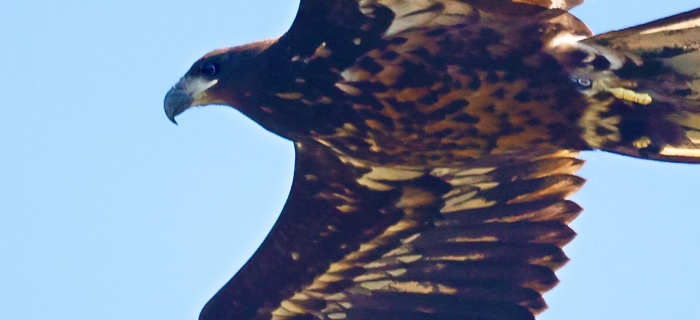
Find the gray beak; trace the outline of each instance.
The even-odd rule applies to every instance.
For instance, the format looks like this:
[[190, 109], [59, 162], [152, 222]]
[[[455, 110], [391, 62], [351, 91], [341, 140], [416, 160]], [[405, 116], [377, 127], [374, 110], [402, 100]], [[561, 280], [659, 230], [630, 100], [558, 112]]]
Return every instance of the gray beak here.
[[216, 102], [210, 99], [208, 95], [207, 90], [218, 83], [217, 79], [211, 80], [198, 77], [189, 77], [185, 76], [177, 84], [176, 83], [166, 95], [164, 101], [164, 110], [169, 120], [176, 124], [175, 117], [191, 107], [209, 104]]
[[166, 115], [170, 121], [176, 124], [175, 117], [183, 112], [191, 106], [194, 100], [192, 96], [186, 92], [181, 83], [179, 83], [169, 90], [165, 97], [164, 102], [164, 108]]

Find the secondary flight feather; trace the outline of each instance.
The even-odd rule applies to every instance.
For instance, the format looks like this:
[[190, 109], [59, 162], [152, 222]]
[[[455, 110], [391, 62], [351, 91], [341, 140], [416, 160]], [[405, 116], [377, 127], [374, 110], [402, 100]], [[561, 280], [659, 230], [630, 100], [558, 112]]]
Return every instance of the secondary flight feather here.
[[561, 248], [576, 235], [567, 225], [582, 211], [578, 205], [565, 199], [585, 182], [574, 174], [584, 164], [576, 156], [577, 151], [600, 149], [642, 158], [676, 162], [700, 162], [700, 55], [699, 51], [700, 9], [636, 27], [595, 36], [567, 10], [582, 1], [498, 0], [303, 0], [291, 29], [280, 38], [212, 51], [199, 60], [165, 96], [165, 111], [170, 121], [190, 107], [221, 103], [235, 108], [270, 131], [293, 141], [296, 149], [295, 175], [289, 198], [275, 226], [249, 261], [205, 306], [199, 319], [532, 319], [547, 307], [541, 295], [557, 284], [554, 272], [568, 261]]

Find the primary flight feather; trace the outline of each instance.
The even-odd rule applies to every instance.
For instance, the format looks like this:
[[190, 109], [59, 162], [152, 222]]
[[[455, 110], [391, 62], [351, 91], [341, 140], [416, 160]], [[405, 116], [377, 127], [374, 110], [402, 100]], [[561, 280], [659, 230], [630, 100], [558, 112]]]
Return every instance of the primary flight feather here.
[[568, 226], [582, 209], [565, 198], [584, 184], [575, 174], [583, 162], [575, 157], [577, 151], [599, 149], [642, 158], [676, 162], [700, 162], [700, 9], [628, 29], [592, 36], [587, 27], [566, 11], [582, 1], [499, 0], [303, 0], [290, 31], [279, 38], [213, 51], [201, 58], [165, 96], [165, 111], [170, 121], [190, 107], [212, 104], [230, 105], [274, 133], [294, 141], [296, 150], [295, 174], [289, 198], [274, 228], [250, 260], [205, 306], [199, 319], [531, 319], [546, 308], [541, 295], [558, 283], [554, 272], [568, 261], [561, 248], [576, 235]]

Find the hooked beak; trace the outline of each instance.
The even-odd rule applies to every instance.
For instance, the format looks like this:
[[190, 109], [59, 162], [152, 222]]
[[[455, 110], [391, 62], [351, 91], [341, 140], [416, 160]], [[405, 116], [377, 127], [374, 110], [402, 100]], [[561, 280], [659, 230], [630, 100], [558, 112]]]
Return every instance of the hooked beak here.
[[207, 80], [200, 77], [183, 77], [180, 81], [171, 88], [166, 95], [164, 101], [164, 107], [166, 115], [170, 121], [176, 124], [175, 117], [191, 107], [195, 106], [204, 105], [210, 103], [207, 98], [207, 90], [216, 84], [219, 80]]

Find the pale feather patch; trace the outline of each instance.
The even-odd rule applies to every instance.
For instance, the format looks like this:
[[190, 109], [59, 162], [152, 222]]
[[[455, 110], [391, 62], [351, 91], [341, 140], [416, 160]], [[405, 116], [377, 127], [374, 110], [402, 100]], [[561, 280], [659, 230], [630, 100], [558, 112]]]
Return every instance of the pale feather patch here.
[[643, 35], [655, 33], [672, 31], [683, 30], [700, 27], [700, 18], [695, 18], [697, 19], [693, 19], [685, 21], [680, 21], [677, 23], [670, 24], [659, 27], [646, 30], [640, 33]]
[[287, 92], [283, 93], [280, 93], [274, 94], [278, 97], [287, 100], [296, 100], [304, 96], [302, 95], [304, 94], [297, 92]]
[[281, 307], [279, 307], [273, 311], [272, 312], [272, 319], [275, 320], [280, 319], [278, 320], [283, 320], [293, 316], [296, 316], [297, 314]]
[[398, 169], [383, 167], [372, 167], [371, 171], [360, 177], [357, 181], [359, 184], [367, 187], [373, 190], [384, 191], [394, 189], [391, 185], [384, 182], [397, 181], [402, 181], [414, 179], [423, 175], [424, 173], [420, 171]]
[[387, 30], [386, 35], [393, 35], [401, 31], [420, 25], [430, 19], [435, 17], [439, 12], [427, 10], [434, 6], [437, 2], [433, 0], [417, 0], [413, 1], [399, 0], [377, 0], [378, 3], [387, 7], [394, 12], [395, 18], [388, 30]]
[[401, 292], [423, 294], [453, 294], [457, 293], [457, 289], [441, 284], [437, 284], [425, 281], [424, 282], [414, 281], [397, 281], [383, 280], [381, 281], [371, 281], [362, 283], [359, 285], [371, 291], [380, 291]]
[[300, 314], [304, 314], [306, 310], [302, 307], [288, 300], [285, 300], [281, 302], [281, 307], [284, 309], [293, 313]]
[[387, 7], [395, 13], [395, 17], [384, 36], [392, 36], [411, 29], [419, 27], [436, 26], [447, 26], [465, 22], [465, 17], [474, 14], [474, 8], [462, 1], [450, 0], [419, 0], [415, 1], [397, 0], [379, 0], [374, 2], [378, 3]]
[[550, 2], [552, 2], [550, 6], [548, 7], [551, 9], [566, 9], [567, 5], [567, 1], [565, 0], [553, 0]]
[[[700, 79], [700, 51], [693, 51], [669, 59], [663, 60], [665, 64], [671, 67], [678, 72], [696, 79]], [[698, 36], [698, 40], [700, 43], [700, 33]], [[698, 87], [693, 91], [698, 92]]]
[[369, 272], [364, 274], [363, 274], [354, 278], [353, 277], [353, 282], [359, 283], [372, 281], [381, 280], [386, 278], [386, 274], [383, 272]]
[[690, 157], [696, 158], [700, 157], [700, 149], [677, 148], [669, 146], [665, 146], [659, 153], [659, 154], [667, 156], [671, 156]]
[[356, 181], [360, 184], [372, 190], [379, 191], [386, 191], [394, 189], [394, 187], [390, 185], [383, 183], [377, 182], [370, 179], [365, 179], [361, 178]]
[[432, 170], [431, 174], [437, 177], [442, 177], [446, 176], [451, 175], [459, 177], [462, 176], [479, 175], [483, 175], [494, 171], [497, 167], [483, 167], [479, 168], [464, 169], [444, 168], [437, 168]]
[[218, 79], [210, 80], [200, 77], [192, 77], [183, 82], [181, 79], [180, 83], [186, 83], [186, 87], [184, 89], [185, 92], [193, 98], [195, 102], [198, 101], [207, 101], [207, 104], [216, 103], [208, 99], [208, 94], [207, 90], [214, 86], [218, 83]]
[[421, 171], [403, 169], [399, 169], [384, 167], [372, 167], [372, 170], [363, 177], [374, 180], [395, 181], [402, 181], [411, 180], [419, 177], [425, 174]]
[[550, 41], [547, 45], [548, 48], [557, 51], [568, 50], [572, 48], [579, 48], [579, 41], [585, 39], [585, 36], [577, 35], [567, 32], [561, 32]]
[[363, 92], [362, 90], [348, 83], [342, 82], [337, 82], [335, 85], [337, 88], [351, 96], [358, 96], [362, 94]]
[[494, 205], [496, 202], [491, 200], [485, 199], [479, 196], [483, 191], [495, 188], [499, 186], [500, 182], [496, 181], [488, 174], [496, 170], [496, 167], [484, 167], [480, 168], [463, 169], [445, 168], [437, 168], [432, 170], [431, 174], [442, 179], [456, 188], [443, 195], [444, 204], [440, 211], [443, 214], [459, 211], [486, 207]]

